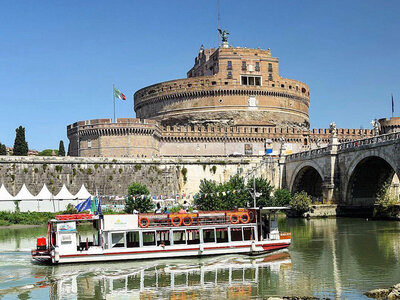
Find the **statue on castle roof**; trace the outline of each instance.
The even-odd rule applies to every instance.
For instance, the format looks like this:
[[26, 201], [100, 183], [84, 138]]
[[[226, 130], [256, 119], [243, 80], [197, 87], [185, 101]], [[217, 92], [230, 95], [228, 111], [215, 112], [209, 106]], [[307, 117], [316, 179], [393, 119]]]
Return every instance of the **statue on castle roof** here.
[[330, 127], [331, 135], [335, 137], [336, 137], [337, 133], [337, 129], [336, 124], [337, 123], [334, 122], [330, 123]]
[[229, 33], [227, 30], [222, 30], [219, 28], [218, 27], [218, 31], [221, 36], [222, 42], [226, 42], [228, 41], [228, 37]]
[[381, 128], [380, 129], [380, 124], [378, 120], [377, 119], [373, 119], [371, 122], [371, 124], [373, 127], [373, 135], [375, 136], [379, 135], [380, 130]]

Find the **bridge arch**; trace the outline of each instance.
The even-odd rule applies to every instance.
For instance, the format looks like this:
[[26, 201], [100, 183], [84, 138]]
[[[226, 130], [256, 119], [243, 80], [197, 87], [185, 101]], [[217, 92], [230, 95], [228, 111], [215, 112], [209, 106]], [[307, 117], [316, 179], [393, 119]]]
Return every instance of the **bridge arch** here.
[[389, 183], [398, 186], [399, 178], [396, 172], [396, 164], [390, 157], [381, 155], [376, 152], [371, 153], [364, 153], [358, 156], [349, 166], [346, 178], [348, 179], [345, 183], [344, 195], [345, 205], [364, 206], [372, 206], [376, 199], [377, 194], [386, 183]]
[[291, 182], [289, 186], [292, 193], [301, 192], [299, 191], [304, 191], [308, 194], [314, 198], [322, 199], [323, 195], [322, 186], [324, 176], [322, 171], [320, 167], [316, 164], [311, 162], [304, 162], [297, 167], [292, 178]]

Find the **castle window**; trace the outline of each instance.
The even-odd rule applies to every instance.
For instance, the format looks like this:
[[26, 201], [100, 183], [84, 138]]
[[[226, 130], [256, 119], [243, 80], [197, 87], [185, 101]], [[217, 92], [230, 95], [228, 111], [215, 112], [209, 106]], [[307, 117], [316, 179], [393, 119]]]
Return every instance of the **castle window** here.
[[259, 72], [260, 70], [260, 66], [259, 62], [256, 62], [255, 65], [255, 71]]
[[306, 93], [306, 90], [303, 86], [302, 91], [302, 93]]
[[232, 61], [227, 61], [227, 70], [232, 70]]
[[227, 77], [228, 79], [232, 79], [232, 72], [230, 71], [228, 71]]
[[281, 87], [284, 88], [286, 86], [283, 84], [281, 84]]
[[246, 62], [244, 61], [242, 61], [242, 70], [245, 71], [247, 70]]
[[91, 141], [89, 139], [87, 143], [88, 148], [91, 148], [92, 144], [91, 146]]
[[273, 72], [272, 63], [268, 63], [268, 72]]
[[219, 99], [219, 103], [222, 103], [224, 101], [221, 99]]
[[271, 73], [269, 73], [268, 78], [268, 80], [273, 81], [273, 77]]
[[212, 81], [212, 85], [216, 85], [216, 81]]
[[253, 85], [260, 86], [261, 84], [261, 76], [241, 76], [241, 84], [244, 85], [250, 85], [255, 86]]

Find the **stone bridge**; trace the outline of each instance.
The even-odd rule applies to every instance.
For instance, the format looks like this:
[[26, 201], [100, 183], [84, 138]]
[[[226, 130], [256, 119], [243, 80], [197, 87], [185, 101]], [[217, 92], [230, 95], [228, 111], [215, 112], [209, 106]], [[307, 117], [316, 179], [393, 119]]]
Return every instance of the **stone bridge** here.
[[284, 160], [283, 185], [292, 192], [304, 190], [314, 198], [317, 198], [324, 203], [331, 203], [349, 206], [371, 206], [374, 202], [377, 194], [387, 182], [398, 190], [400, 169], [400, 132], [397, 132], [339, 144], [335, 136], [331, 137], [330, 143], [327, 147], [301, 152], [286, 156]]

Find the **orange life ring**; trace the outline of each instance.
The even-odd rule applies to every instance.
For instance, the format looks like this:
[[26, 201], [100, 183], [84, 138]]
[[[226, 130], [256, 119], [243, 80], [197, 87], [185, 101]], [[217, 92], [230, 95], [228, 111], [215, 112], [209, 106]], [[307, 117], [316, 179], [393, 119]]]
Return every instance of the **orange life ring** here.
[[233, 224], [238, 224], [239, 222], [239, 216], [236, 214], [231, 214], [229, 220], [230, 218], [230, 222]]
[[[240, 222], [244, 224], [246, 224], [250, 222], [250, 217], [248, 213], [246, 212], [240, 215]], [[245, 220], [242, 218], [245, 217]]]
[[[139, 226], [143, 228], [147, 228], [148, 227], [150, 223], [148, 218], [147, 217], [143, 217], [139, 219]], [[143, 222], [143, 221], [145, 221], [144, 225]]]
[[[193, 220], [190, 216], [186, 216], [184, 217], [183, 217], [182, 221], [183, 225], [187, 226], [191, 226], [193, 224]], [[189, 220], [188, 221], [188, 222], [185, 221]]]
[[[182, 220], [179, 216], [175, 216], [171, 218], [171, 222], [173, 226], [180, 226], [182, 222]], [[177, 220], [178, 222], [175, 221]]]

